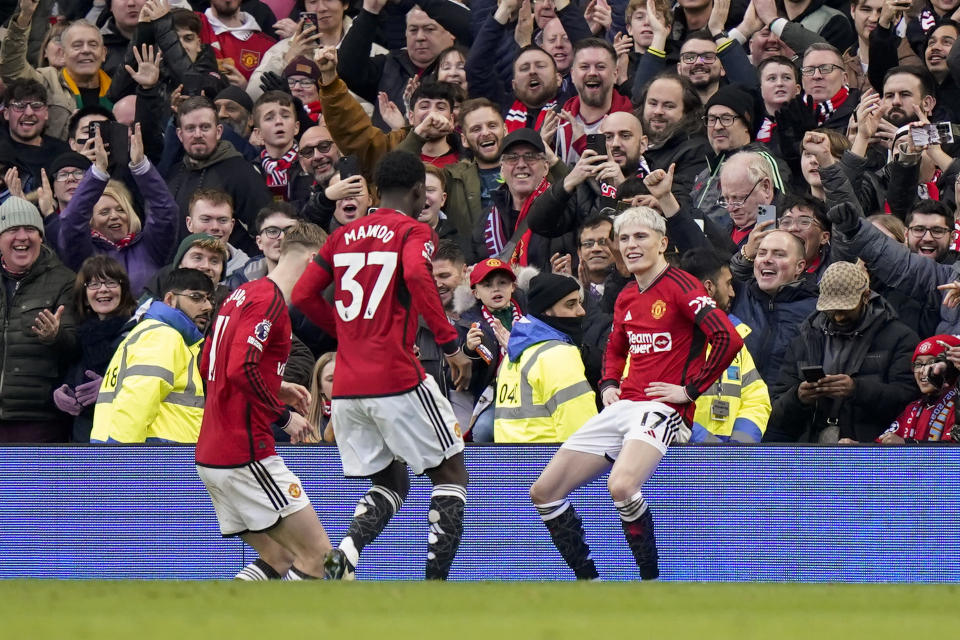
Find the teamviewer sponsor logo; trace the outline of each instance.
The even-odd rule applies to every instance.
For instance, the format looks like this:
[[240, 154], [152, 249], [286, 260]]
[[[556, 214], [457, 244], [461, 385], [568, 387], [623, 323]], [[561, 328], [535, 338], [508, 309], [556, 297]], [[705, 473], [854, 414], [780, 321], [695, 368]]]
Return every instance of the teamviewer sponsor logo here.
[[636, 333], [628, 330], [628, 338], [630, 346], [630, 354], [643, 355], [653, 353], [672, 351], [672, 337], [669, 332], [651, 333]]

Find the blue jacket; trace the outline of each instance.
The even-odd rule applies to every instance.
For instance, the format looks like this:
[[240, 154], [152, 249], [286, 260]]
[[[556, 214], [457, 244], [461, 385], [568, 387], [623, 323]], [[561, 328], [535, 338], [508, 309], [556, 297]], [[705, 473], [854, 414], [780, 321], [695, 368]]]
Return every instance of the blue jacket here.
[[533, 316], [525, 316], [526, 321], [514, 323], [508, 343], [507, 350], [508, 359], [513, 362], [517, 361], [525, 350], [535, 344], [551, 340], [561, 341], [573, 345], [574, 343], [568, 335], [550, 326]]
[[737, 289], [731, 313], [741, 319], [752, 331], [744, 341], [753, 358], [762, 377], [769, 387], [777, 381], [783, 359], [792, 340], [798, 335], [802, 322], [814, 312], [818, 295], [816, 285], [806, 279], [782, 287], [773, 297], [760, 290], [755, 279]]

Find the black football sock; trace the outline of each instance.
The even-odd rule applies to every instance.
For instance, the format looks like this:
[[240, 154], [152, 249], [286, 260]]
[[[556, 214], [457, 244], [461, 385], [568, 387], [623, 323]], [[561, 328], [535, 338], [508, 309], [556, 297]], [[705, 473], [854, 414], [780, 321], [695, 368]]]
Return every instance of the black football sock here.
[[428, 518], [430, 525], [430, 531], [428, 537], [428, 552], [424, 578], [430, 580], [443, 580], [447, 578], [462, 537], [464, 510], [466, 498], [466, 487], [455, 484], [437, 484], [432, 491]]
[[659, 575], [658, 555], [651, 511], [640, 491], [627, 500], [614, 503], [620, 515], [622, 527], [629, 546], [637, 564], [642, 579], [647, 580], [657, 579]]
[[545, 504], [535, 505], [552, 538], [554, 544], [561, 555], [578, 579], [589, 580], [597, 579], [599, 575], [594, 562], [590, 557], [590, 550], [587, 544], [582, 521], [574, 508], [568, 500], [564, 499], [559, 501]]
[[402, 499], [398, 493], [381, 485], [374, 485], [360, 499], [357, 504], [354, 515], [346, 535], [340, 543], [339, 548], [344, 551], [349, 562], [356, 568], [359, 558], [359, 553], [381, 533], [392, 517], [402, 505]]

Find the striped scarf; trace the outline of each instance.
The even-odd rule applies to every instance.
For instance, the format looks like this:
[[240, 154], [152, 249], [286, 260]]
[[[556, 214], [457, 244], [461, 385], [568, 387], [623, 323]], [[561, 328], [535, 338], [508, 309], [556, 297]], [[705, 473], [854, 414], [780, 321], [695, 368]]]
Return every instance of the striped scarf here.
[[[509, 133], [527, 126], [529, 111], [528, 107], [516, 99], [504, 118], [506, 128]], [[556, 99], [545, 104], [540, 110], [535, 123], [534, 129], [538, 131], [541, 127], [545, 116], [548, 111], [556, 110], [557, 104]]]
[[[496, 336], [496, 331], [494, 323], [495, 317], [487, 308], [486, 306], [481, 304], [481, 313], [484, 319], [491, 328], [491, 329]], [[516, 324], [522, 317], [519, 306], [515, 300], [511, 298], [512, 324]], [[501, 358], [506, 357], [507, 351], [505, 347], [501, 344], [500, 349]], [[512, 325], [506, 329], [512, 329]]]
[[[494, 257], [500, 255], [506, 247], [509, 238], [504, 234], [504, 217], [494, 205], [487, 217], [487, 223], [484, 230], [484, 240], [487, 250], [488, 256]], [[531, 232], [528, 228], [518, 242], [509, 260], [511, 264], [518, 264], [522, 266], [528, 266], [528, 251]], [[526, 216], [533, 201], [548, 188], [549, 184], [545, 177], [533, 192], [524, 202], [518, 215], [514, 228], [514, 233]]]
[[845, 101], [849, 95], [849, 89], [845, 84], [833, 97], [825, 101], [816, 104], [818, 125], [822, 126], [829, 118]]
[[285, 153], [281, 158], [277, 159], [271, 158], [268, 154], [266, 148], [261, 152], [260, 160], [266, 179], [266, 185], [271, 192], [283, 198], [286, 194], [286, 190], [289, 180], [289, 170], [298, 157], [298, 146], [295, 141], [292, 148]]
[[[615, 201], [617, 198], [618, 190], [617, 186], [611, 183], [599, 181], [600, 191], [601, 198], [608, 198]], [[638, 178], [643, 179], [649, 175], [651, 171], [644, 157], [640, 156], [635, 176]]]

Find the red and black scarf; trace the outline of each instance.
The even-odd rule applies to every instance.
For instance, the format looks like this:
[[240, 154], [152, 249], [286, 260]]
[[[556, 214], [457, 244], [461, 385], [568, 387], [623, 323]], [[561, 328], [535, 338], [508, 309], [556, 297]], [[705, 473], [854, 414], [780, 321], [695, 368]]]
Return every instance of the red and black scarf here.
[[[509, 237], [505, 236], [504, 231], [503, 216], [495, 205], [487, 216], [487, 223], [484, 232], [484, 239], [487, 250], [488, 256], [498, 256], [506, 247]], [[529, 257], [529, 244], [531, 236], [531, 232], [528, 228], [518, 241], [509, 261], [513, 265], [527, 266]], [[514, 233], [526, 216], [533, 201], [550, 186], [545, 177], [533, 192], [524, 202], [518, 215], [513, 231]]]
[[815, 107], [817, 114], [818, 125], [822, 126], [837, 109], [845, 102], [849, 95], [849, 89], [845, 84], [833, 97], [825, 101], [817, 103]]
[[286, 188], [289, 182], [289, 170], [298, 159], [298, 146], [295, 141], [292, 148], [285, 153], [281, 158], [275, 159], [269, 156], [265, 148], [260, 155], [260, 160], [266, 180], [266, 185], [271, 192], [283, 198], [286, 194]]
[[[505, 125], [508, 133], [526, 127], [528, 122], [529, 112], [529, 108], [517, 99], [516, 99], [505, 117]], [[547, 112], [556, 109], [557, 105], [556, 99], [545, 104], [540, 110], [535, 123], [534, 129], [539, 131], [543, 123], [544, 118]]]
[[91, 237], [105, 242], [119, 250], [125, 248], [130, 245], [135, 238], [137, 234], [132, 232], [125, 235], [124, 237], [117, 241], [112, 241], [98, 231], [91, 229]]
[[[481, 313], [484, 319], [490, 327], [495, 336], [496, 334], [496, 329], [494, 324], [495, 316], [489, 311], [485, 305], [480, 305], [481, 309]], [[522, 318], [522, 314], [516, 300], [512, 299], [511, 300], [512, 323], [515, 324]], [[500, 348], [501, 357], [505, 357], [507, 355], [506, 348], [501, 345]]]

